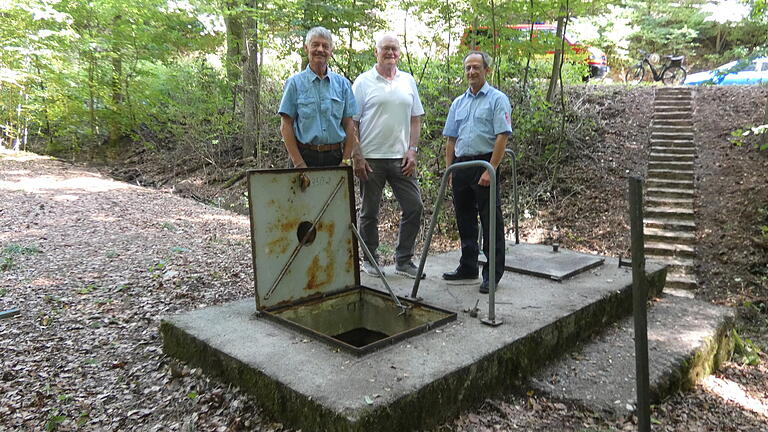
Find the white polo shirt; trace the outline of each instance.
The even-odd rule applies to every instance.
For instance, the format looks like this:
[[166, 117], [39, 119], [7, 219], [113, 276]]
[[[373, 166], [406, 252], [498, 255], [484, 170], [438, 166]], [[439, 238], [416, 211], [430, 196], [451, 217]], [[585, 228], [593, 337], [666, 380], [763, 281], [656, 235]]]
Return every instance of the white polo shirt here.
[[358, 114], [352, 118], [360, 122], [359, 129], [361, 150], [365, 158], [378, 158], [387, 159], [402, 158], [409, 147], [410, 129], [410, 121], [412, 116], [420, 116], [425, 113], [420, 100], [415, 80], [410, 74], [397, 70], [393, 80], [389, 80], [380, 75], [374, 65], [372, 69], [360, 75], [351, 86], [359, 108]]

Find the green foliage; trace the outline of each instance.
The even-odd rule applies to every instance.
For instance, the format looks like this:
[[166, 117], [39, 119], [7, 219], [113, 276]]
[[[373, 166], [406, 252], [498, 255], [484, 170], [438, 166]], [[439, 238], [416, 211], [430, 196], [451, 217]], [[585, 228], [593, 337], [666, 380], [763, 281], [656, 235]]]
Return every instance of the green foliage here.
[[67, 417], [60, 415], [56, 411], [56, 413], [49, 416], [45, 424], [45, 428], [46, 432], [51, 432], [56, 431], [63, 422], [67, 420]]
[[35, 245], [30, 245], [26, 246], [14, 243], [10, 243], [4, 248], [2, 252], [3, 255], [32, 255], [41, 253], [41, 250]]
[[761, 351], [757, 345], [749, 339], [742, 339], [735, 330], [731, 330], [731, 334], [734, 341], [734, 360], [743, 365], [749, 365], [754, 366], [760, 364], [760, 355]]
[[[746, 129], [737, 129], [731, 132], [731, 141], [737, 146], [744, 146], [749, 137], [756, 137], [766, 133], [768, 133], [768, 123], [763, 125], [760, 125]], [[764, 140], [764, 142], [762, 143], [755, 141], [754, 146], [760, 150], [768, 150], [768, 141]]]
[[38, 254], [42, 252], [36, 245], [30, 245], [26, 246], [14, 243], [11, 243], [4, 247], [0, 253], [0, 271], [7, 271], [15, 268], [16, 264], [15, 257], [19, 255], [31, 255]]

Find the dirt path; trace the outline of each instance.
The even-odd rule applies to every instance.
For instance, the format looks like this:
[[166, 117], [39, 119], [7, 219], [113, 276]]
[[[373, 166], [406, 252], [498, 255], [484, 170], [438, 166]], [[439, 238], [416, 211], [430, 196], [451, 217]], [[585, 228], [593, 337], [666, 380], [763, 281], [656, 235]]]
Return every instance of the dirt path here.
[[168, 359], [163, 355], [157, 329], [162, 315], [249, 296], [252, 284], [248, 219], [169, 194], [112, 181], [82, 169], [51, 160], [31, 157], [14, 158], [4, 155], [0, 161], [0, 239], [6, 271], [0, 273], [0, 310], [19, 307], [20, 315], [0, 321], [0, 371], [0, 430], [40, 430], [61, 421], [61, 429], [71, 429], [80, 424], [88, 430], [179, 429], [183, 423], [195, 423], [202, 430], [214, 430], [217, 426], [260, 423], [259, 416], [247, 398], [184, 368], [170, 368]]

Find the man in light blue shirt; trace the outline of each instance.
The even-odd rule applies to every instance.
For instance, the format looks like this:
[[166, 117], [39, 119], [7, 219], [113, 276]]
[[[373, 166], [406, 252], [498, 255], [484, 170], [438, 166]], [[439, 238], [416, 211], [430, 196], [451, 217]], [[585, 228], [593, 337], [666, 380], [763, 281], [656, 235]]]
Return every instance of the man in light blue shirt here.
[[[464, 58], [464, 73], [470, 87], [465, 93], [455, 99], [451, 105], [443, 132], [447, 139], [445, 156], [446, 166], [470, 160], [486, 160], [497, 170], [503, 156], [508, 137], [511, 133], [511, 108], [508, 97], [487, 83], [486, 77], [490, 72], [490, 57], [484, 52], [472, 51]], [[490, 175], [483, 167], [471, 167], [455, 171], [452, 176], [453, 199], [461, 246], [461, 256], [459, 265], [455, 271], [443, 273], [443, 278], [447, 280], [477, 279], [478, 274], [478, 243], [477, 220], [479, 215], [483, 233], [483, 251], [487, 258], [489, 254], [489, 227]], [[505, 247], [504, 230], [497, 174], [496, 225], [496, 248], [495, 279], [497, 284], [503, 275], [505, 260]], [[488, 265], [483, 268], [483, 281], [480, 287], [480, 293], [488, 293], [489, 282]]]
[[286, 81], [283, 95], [278, 112], [281, 116], [281, 124], [280, 131], [287, 151], [295, 167], [349, 165], [350, 156], [357, 142], [352, 116], [357, 115], [358, 109], [349, 80], [331, 71], [328, 67], [328, 60], [332, 57], [333, 43], [331, 32], [322, 27], [314, 27], [306, 34], [305, 47], [309, 63], [305, 70], [294, 75]]

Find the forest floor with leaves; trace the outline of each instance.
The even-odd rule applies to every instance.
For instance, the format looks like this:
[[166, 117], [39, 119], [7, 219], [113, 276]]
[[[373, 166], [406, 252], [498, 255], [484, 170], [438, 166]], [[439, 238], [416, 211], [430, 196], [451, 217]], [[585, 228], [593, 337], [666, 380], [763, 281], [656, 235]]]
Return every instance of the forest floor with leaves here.
[[[0, 321], [0, 430], [80, 430], [289, 431], [287, 427], [261, 413], [255, 398], [164, 355], [157, 325], [163, 316], [254, 295], [248, 220], [243, 215], [209, 205], [216, 202], [243, 205], [241, 185], [222, 190], [220, 182], [232, 176], [224, 171], [169, 173], [168, 166], [148, 158], [107, 170], [21, 153], [2, 152], [0, 162], [0, 311], [18, 307], [20, 313]], [[760, 230], [768, 224], [768, 153], [750, 145], [736, 146], [728, 140], [733, 129], [759, 123], [768, 93], [766, 88], [705, 88], [697, 91], [695, 121], [699, 155], [696, 162], [699, 298], [739, 309], [738, 334], [768, 351], [768, 234]], [[653, 92], [651, 87], [586, 86], [573, 90], [570, 99], [592, 115], [601, 130], [595, 142], [577, 142], [548, 201], [535, 203], [523, 200], [528, 217], [521, 222], [521, 240], [535, 242], [550, 238], [556, 225], [563, 247], [614, 256], [628, 252], [629, 244], [625, 177], [645, 172]], [[758, 365], [746, 365], [736, 357], [693, 389], [673, 395], [652, 408], [654, 431], [768, 431], [768, 357], [760, 352]], [[437, 431], [559, 430], [586, 431], [634, 430], [633, 418], [608, 418], [589, 409], [522, 390], [491, 400], [438, 427]], [[392, 244], [397, 216], [395, 206], [387, 206], [382, 219], [385, 243]], [[456, 247], [450, 235], [441, 235], [438, 248]], [[521, 178], [522, 192], [535, 190], [533, 179]], [[118, 172], [132, 183], [114, 181], [108, 174]], [[135, 181], [157, 188], [136, 186]], [[235, 163], [230, 172], [243, 169]]]

